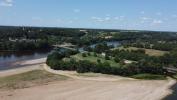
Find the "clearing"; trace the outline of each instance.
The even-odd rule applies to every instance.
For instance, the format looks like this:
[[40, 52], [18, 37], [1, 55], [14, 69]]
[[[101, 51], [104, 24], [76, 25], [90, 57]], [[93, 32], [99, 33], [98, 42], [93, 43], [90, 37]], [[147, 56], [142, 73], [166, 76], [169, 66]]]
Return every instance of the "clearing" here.
[[169, 53], [167, 51], [163, 51], [151, 49], [138, 48], [134, 47], [129, 47], [127, 48], [121, 47], [117, 48], [114, 49], [119, 49], [132, 50], [144, 49], [147, 55], [148, 54], [150, 56], [161, 56], [165, 54], [165, 53]]
[[95, 57], [93, 52], [89, 53], [92, 55], [88, 56], [87, 54], [87, 57], [83, 57], [82, 54], [82, 53], [77, 54], [71, 57], [76, 59], [79, 60], [87, 60], [93, 62], [97, 62], [98, 58], [101, 62], [109, 62], [111, 66], [117, 66], [115, 67], [120, 66], [118, 62], [117, 64], [111, 57], [110, 60], [105, 60], [105, 57], [100, 54], [97, 54], [97, 57]]

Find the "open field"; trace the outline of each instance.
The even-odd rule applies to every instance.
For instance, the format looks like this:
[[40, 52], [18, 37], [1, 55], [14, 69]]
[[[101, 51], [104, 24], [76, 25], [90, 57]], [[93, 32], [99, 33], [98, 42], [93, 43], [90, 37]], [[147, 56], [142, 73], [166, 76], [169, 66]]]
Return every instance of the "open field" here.
[[118, 62], [117, 64], [113, 59], [108, 60], [104, 60], [106, 59], [101, 55], [99, 54], [98, 53], [96, 58], [93, 54], [92, 52], [91, 55], [91, 56], [84, 57], [83, 58], [82, 53], [78, 53], [80, 54], [77, 54], [71, 57], [78, 59], [76, 60], [87, 60], [93, 62], [97, 62], [97, 61], [99, 58], [101, 62], [108, 62], [112, 65], [110, 66], [120, 66]]
[[[169, 53], [167, 51], [163, 51], [151, 49], [146, 49], [142, 48], [145, 50], [146, 54], [150, 55], [151, 56], [161, 56], [165, 54], [165, 53]], [[128, 50], [132, 50], [143, 49], [141, 48], [131, 47], [127, 48], [120, 47], [115, 49], [123, 49]]]

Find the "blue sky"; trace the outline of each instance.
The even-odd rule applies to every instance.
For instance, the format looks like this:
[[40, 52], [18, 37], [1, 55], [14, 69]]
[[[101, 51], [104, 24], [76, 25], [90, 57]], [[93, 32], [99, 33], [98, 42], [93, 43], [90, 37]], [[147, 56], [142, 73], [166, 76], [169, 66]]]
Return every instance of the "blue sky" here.
[[0, 0], [0, 25], [31, 26], [37, 26], [58, 27], [62, 27], [85, 28], [100, 28], [121, 29], [128, 29], [149, 30], [172, 31], [177, 31], [177, 0]]

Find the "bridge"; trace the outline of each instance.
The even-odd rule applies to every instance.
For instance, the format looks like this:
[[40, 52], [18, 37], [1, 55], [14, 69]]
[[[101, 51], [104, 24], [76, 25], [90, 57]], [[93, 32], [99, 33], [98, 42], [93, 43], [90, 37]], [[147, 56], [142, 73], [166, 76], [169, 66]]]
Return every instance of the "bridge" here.
[[177, 72], [177, 68], [173, 67], [162, 67], [166, 70], [167, 70], [168, 73], [176, 74]]
[[67, 43], [59, 45], [57, 44], [52, 46], [58, 48], [62, 48], [75, 51], [76, 50], [75, 47], [77, 46]]

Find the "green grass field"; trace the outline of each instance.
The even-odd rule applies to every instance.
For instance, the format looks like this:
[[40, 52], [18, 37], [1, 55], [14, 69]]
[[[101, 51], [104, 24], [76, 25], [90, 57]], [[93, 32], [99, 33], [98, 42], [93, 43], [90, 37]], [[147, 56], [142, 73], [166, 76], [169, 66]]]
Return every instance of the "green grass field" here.
[[97, 54], [98, 56], [97, 57], [93, 56], [93, 53], [91, 53], [91, 56], [84, 57], [83, 58], [82, 53], [78, 53], [80, 54], [77, 54], [71, 57], [74, 58], [77, 60], [87, 60], [93, 62], [97, 62], [97, 59], [100, 59], [101, 62], [109, 62], [111, 66], [115, 66], [118, 67], [121, 66], [112, 59], [108, 60], [104, 60], [106, 59], [102, 56], [103, 55]]
[[35, 70], [33, 71], [32, 71], [20, 74], [4, 77], [1, 77], [0, 80], [0, 89], [16, 89], [25, 88], [33, 86], [46, 84], [46, 83], [54, 81], [66, 80], [67, 78], [67, 77], [59, 75], [55, 75], [47, 72], [45, 71], [39, 70]]
[[[161, 56], [165, 54], [165, 53], [169, 53], [167, 51], [163, 51], [151, 49], [144, 49], [147, 55], [148, 54], [150, 56]], [[114, 49], [119, 49], [132, 50], [136, 50], [141, 49], [143, 48], [130, 47], [126, 48], [121, 47], [117, 48]]]
[[166, 78], [166, 76], [165, 75], [161, 75], [147, 74], [139, 74], [131, 76], [131, 78], [139, 79], [150, 80], [165, 80]]

